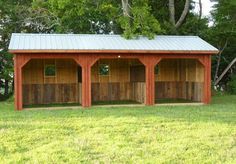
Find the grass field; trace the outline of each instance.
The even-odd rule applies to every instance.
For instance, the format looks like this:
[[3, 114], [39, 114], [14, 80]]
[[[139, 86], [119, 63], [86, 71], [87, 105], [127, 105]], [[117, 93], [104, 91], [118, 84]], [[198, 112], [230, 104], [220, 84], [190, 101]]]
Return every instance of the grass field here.
[[90, 163], [125, 163], [192, 163], [236, 163], [236, 96], [215, 96], [211, 105], [204, 106], [148, 107], [94, 107], [89, 110], [30, 110], [18, 112], [13, 109], [12, 101], [0, 102], [0, 163], [61, 163], [77, 163], [81, 162]]

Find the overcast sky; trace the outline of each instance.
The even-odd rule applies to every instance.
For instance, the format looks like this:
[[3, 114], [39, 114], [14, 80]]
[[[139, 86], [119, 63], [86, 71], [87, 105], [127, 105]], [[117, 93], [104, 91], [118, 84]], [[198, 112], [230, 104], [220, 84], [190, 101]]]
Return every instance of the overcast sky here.
[[[212, 10], [212, 6], [215, 4], [209, 1], [211, 0], [202, 0], [202, 4], [203, 14], [202, 12], [203, 16], [210, 16], [210, 11]], [[199, 0], [194, 0], [196, 3], [196, 7], [194, 11], [197, 12], [199, 12], [199, 3], [198, 5]]]

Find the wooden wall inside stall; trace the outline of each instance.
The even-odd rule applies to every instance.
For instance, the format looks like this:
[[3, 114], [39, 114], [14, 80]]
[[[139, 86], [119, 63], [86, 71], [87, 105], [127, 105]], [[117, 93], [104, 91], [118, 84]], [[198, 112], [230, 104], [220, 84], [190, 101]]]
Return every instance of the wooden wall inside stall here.
[[[74, 60], [70, 59], [31, 59], [23, 68], [22, 74], [23, 78], [23, 105], [41, 104], [60, 103], [81, 103], [81, 82], [78, 82], [78, 66]], [[56, 69], [56, 75], [52, 77], [48, 77], [44, 75], [44, 70], [46, 65], [55, 65]]]
[[163, 59], [158, 65], [158, 74], [155, 75], [155, 98], [158, 99], [170, 98], [171, 99], [185, 99], [195, 101], [203, 101], [203, 92], [204, 72], [204, 68], [199, 61], [198, 61], [194, 59]]
[[[91, 70], [92, 88], [92, 102], [99, 101], [129, 100], [133, 100], [144, 104], [145, 96], [145, 68], [138, 60], [130, 59], [101, 59], [96, 62], [93, 66]], [[110, 69], [109, 75], [99, 75], [99, 64], [108, 64]], [[136, 77], [136, 79], [133, 78]]]

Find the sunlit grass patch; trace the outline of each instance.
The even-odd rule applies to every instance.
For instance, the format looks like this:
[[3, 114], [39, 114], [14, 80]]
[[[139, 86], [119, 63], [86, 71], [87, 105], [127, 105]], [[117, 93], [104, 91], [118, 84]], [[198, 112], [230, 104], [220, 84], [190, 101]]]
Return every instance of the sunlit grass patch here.
[[69, 110], [36, 110], [14, 111], [13, 102], [11, 101], [0, 102], [0, 162], [5, 163], [60, 163], [64, 162], [69, 163], [80, 163], [78, 162], [93, 163], [99, 162], [106, 163], [157, 163], [161, 162], [174, 163], [234, 163], [236, 162], [236, 96], [215, 96], [211, 105], [191, 106], [160, 106], [146, 107], [142, 106], [136, 107], [93, 107], [89, 109]]

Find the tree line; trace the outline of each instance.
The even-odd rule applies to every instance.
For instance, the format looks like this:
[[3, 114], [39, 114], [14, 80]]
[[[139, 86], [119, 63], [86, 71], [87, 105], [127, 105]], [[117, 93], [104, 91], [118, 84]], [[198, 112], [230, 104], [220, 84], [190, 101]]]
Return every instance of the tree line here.
[[[218, 55], [213, 56], [212, 60], [213, 64], [212, 69], [212, 78], [214, 82], [227, 65], [236, 57], [236, 5], [235, 0], [211, 0], [215, 2], [213, 10], [209, 18], [202, 16], [202, 1], [184, 0], [16, 0], [0, 0], [0, 99], [8, 97], [13, 90], [13, 55], [8, 53], [9, 40], [12, 33], [18, 33], [22, 32], [29, 33], [64, 33], [109, 34], [120, 34], [129, 39], [142, 35], [151, 39], [156, 35], [197, 35], [209, 42], [220, 50]], [[228, 82], [232, 79], [236, 68], [233, 66], [218, 86], [227, 86]], [[199, 11], [193, 10], [197, 7]]]

